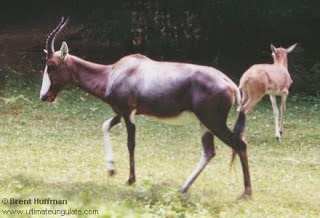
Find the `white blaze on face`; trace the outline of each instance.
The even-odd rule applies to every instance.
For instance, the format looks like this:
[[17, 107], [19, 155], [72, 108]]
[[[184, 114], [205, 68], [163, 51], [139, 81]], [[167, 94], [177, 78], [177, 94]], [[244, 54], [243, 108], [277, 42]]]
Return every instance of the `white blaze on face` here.
[[40, 92], [40, 98], [42, 98], [49, 90], [51, 83], [47, 70], [47, 69], [48, 68], [46, 64], [44, 71], [42, 83], [42, 86]]

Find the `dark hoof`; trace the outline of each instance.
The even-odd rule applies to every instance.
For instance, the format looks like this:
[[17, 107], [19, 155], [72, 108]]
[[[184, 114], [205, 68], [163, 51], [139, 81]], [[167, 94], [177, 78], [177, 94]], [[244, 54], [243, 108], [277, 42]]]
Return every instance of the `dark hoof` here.
[[247, 187], [242, 195], [241, 195], [236, 199], [241, 200], [243, 200], [250, 199], [252, 195], [252, 191], [251, 187]]
[[188, 191], [185, 189], [181, 189], [178, 191], [182, 194], [184, 194]]
[[108, 170], [108, 175], [110, 176], [114, 176], [115, 174], [115, 170]]
[[277, 136], [276, 139], [278, 142], [281, 142], [281, 138]]
[[126, 182], [127, 183], [125, 184], [130, 186], [136, 182], [135, 179], [130, 179]]
[[247, 192], [244, 193], [237, 198], [237, 200], [246, 200], [251, 198], [251, 193], [245, 193]]

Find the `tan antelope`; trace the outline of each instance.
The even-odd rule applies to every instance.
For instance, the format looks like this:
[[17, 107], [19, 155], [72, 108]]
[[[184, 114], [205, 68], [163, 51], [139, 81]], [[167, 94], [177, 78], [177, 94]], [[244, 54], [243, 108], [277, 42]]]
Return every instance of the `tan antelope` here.
[[[240, 80], [239, 88], [242, 94], [242, 104], [244, 108], [246, 115], [265, 95], [269, 94], [273, 110], [275, 127], [275, 136], [278, 141], [280, 140], [283, 131], [283, 127], [284, 113], [286, 109], [286, 100], [289, 93], [289, 88], [292, 83], [292, 79], [288, 71], [288, 65], [287, 54], [291, 52], [295, 48], [296, 44], [293, 45], [286, 49], [284, 48], [277, 48], [271, 44], [272, 55], [274, 62], [273, 64], [257, 64], [250, 67], [242, 76]], [[279, 125], [279, 112], [276, 100], [276, 96], [281, 96], [280, 119], [280, 128]]]
[[[101, 127], [104, 135], [106, 159], [109, 174], [113, 175], [115, 171], [113, 153], [109, 133], [112, 127], [116, 125], [124, 118], [127, 132], [127, 144], [129, 152], [129, 164], [130, 172], [127, 184], [131, 185], [136, 181], [134, 156], [136, 127], [135, 120], [135, 115], [145, 115], [163, 120], [180, 118], [184, 115], [191, 115], [194, 121], [201, 126], [202, 157], [199, 163], [180, 190], [182, 193], [186, 192], [208, 163], [215, 156], [214, 135], [233, 149], [234, 153], [239, 155], [242, 167], [245, 190], [243, 196], [251, 196], [251, 186], [247, 154], [247, 145], [241, 138], [245, 125], [245, 114], [241, 104], [240, 90], [225, 74], [211, 67], [183, 63], [154, 61], [145, 56], [139, 54], [129, 55], [122, 58], [116, 63], [109, 65], [96, 64], [79, 58], [69, 53], [67, 44], [63, 42], [60, 51], [54, 51], [54, 42], [57, 35], [64, 29], [68, 20], [62, 19], [60, 23], [48, 37], [46, 44], [46, 60], [40, 96], [41, 100], [51, 102], [55, 100], [58, 93], [68, 84], [72, 84], [81, 88], [110, 105], [116, 115], [105, 121]], [[240, 108], [240, 112], [233, 131], [228, 128], [227, 123], [228, 114], [236, 98]]]

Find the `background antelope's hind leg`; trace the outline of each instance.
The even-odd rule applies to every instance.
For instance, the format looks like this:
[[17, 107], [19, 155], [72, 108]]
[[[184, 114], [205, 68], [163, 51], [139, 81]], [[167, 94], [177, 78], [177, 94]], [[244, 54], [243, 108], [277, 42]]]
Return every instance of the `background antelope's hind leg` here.
[[[247, 91], [245, 87], [244, 88], [240, 88], [241, 96], [241, 102], [240, 102], [242, 106], [246, 104], [247, 104], [248, 100], [249, 100]], [[240, 105], [238, 105], [237, 111], [239, 114], [240, 110]]]
[[249, 96], [248, 91], [246, 87], [242, 87], [244, 88], [241, 88], [241, 99], [242, 97], [241, 104], [243, 105], [247, 104], [248, 100], [249, 100]]
[[201, 159], [197, 166], [192, 173], [185, 182], [183, 186], [180, 190], [180, 192], [185, 193], [189, 188], [202, 171], [211, 159], [215, 156], [214, 137], [212, 133], [202, 124], [201, 123], [201, 128], [202, 154]]
[[270, 100], [272, 105], [274, 118], [275, 130], [275, 136], [278, 141], [280, 141], [281, 136], [279, 126], [279, 111], [277, 106], [276, 97], [272, 95], [268, 95], [270, 96]]
[[246, 114], [253, 108], [254, 108], [259, 101], [264, 97], [266, 91], [266, 87], [259, 82], [260, 81], [252, 80], [248, 80], [242, 90], [243, 90], [243, 94], [242, 99], [243, 97], [242, 103], [244, 110]]
[[263, 97], [263, 95], [254, 95], [250, 94], [247, 101], [243, 104], [244, 110], [246, 114], [253, 108], [256, 106], [259, 101], [261, 101], [261, 100]]
[[[264, 95], [258, 94], [254, 94], [251, 92], [250, 92], [247, 90], [246, 96], [242, 104], [243, 104], [243, 106], [245, 114], [247, 114], [251, 109], [255, 107], [258, 102], [262, 99]], [[246, 138], [246, 131], [245, 129], [242, 135], [242, 139], [243, 141], [247, 141]]]
[[107, 167], [109, 175], [114, 175], [115, 171], [114, 164], [114, 158], [113, 151], [110, 139], [110, 137], [109, 133], [112, 127], [119, 123], [121, 119], [121, 116], [118, 115], [105, 121], [102, 126], [102, 130], [104, 137], [105, 159], [106, 158]]

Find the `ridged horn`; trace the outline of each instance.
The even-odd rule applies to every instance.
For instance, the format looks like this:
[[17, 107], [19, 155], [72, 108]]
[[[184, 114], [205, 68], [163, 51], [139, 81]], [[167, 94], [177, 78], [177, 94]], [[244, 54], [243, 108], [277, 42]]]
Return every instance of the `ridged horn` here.
[[69, 20], [69, 16], [65, 21], [64, 17], [62, 17], [60, 23], [58, 25], [49, 35], [46, 42], [46, 49], [48, 53], [48, 56], [54, 53], [55, 52], [54, 45], [55, 39], [57, 36], [64, 28], [67, 24]]

